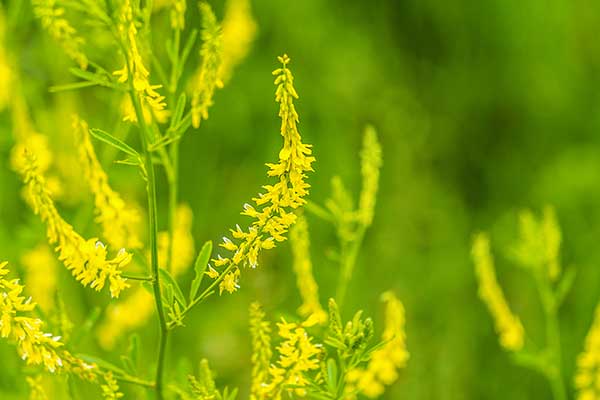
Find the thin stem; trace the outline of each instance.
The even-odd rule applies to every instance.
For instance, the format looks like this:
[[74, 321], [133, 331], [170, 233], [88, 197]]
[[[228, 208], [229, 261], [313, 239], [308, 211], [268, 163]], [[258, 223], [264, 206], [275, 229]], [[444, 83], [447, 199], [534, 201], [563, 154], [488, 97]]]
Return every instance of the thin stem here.
[[155, 383], [150, 381], [148, 381], [132, 376], [126, 375], [128, 376], [115, 376], [115, 379], [122, 382], [127, 383], [149, 388], [155, 388]]
[[144, 151], [147, 174], [147, 189], [151, 256], [151, 271], [154, 296], [159, 322], [160, 333], [159, 342], [159, 351], [157, 361], [155, 384], [156, 398], [159, 400], [163, 400], [163, 374], [168, 334], [167, 324], [162, 301], [158, 261], [158, 251], [157, 242], [158, 230], [157, 215], [156, 192], [156, 184], [154, 166], [149, 148], [148, 141], [151, 135], [145, 122], [138, 95], [132, 87], [130, 93], [131, 98], [134, 106], [138, 122], [141, 129], [140, 135]]
[[153, 277], [136, 276], [132, 275], [122, 274], [122, 277], [128, 279], [128, 280], [145, 281], [153, 281]]
[[360, 225], [355, 234], [355, 236], [350, 244], [342, 244], [341, 259], [340, 258], [341, 268], [341, 272], [336, 294], [336, 300], [340, 308], [342, 307], [346, 296], [348, 286], [352, 276], [359, 250], [363, 240], [366, 230], [366, 226]]

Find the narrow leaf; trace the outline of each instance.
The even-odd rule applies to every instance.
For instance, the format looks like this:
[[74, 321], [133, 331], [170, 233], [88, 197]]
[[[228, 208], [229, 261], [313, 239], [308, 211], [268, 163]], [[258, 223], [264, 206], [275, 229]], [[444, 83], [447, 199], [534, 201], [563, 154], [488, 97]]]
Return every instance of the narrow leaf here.
[[108, 133], [102, 130], [94, 128], [95, 129], [90, 129], [90, 134], [99, 140], [116, 148], [132, 156], [137, 158], [141, 158], [138, 152], [130, 146]]
[[184, 307], [187, 303], [181, 289], [176, 281], [168, 271], [162, 268], [159, 268], [159, 272], [160, 276], [164, 281], [167, 285], [171, 285], [173, 288], [173, 293], [175, 297]]
[[196, 298], [197, 294], [202, 282], [210, 257], [212, 253], [212, 241], [208, 240], [203, 246], [196, 259], [194, 268], [195, 272], [195, 276], [192, 282], [189, 296], [190, 302]]

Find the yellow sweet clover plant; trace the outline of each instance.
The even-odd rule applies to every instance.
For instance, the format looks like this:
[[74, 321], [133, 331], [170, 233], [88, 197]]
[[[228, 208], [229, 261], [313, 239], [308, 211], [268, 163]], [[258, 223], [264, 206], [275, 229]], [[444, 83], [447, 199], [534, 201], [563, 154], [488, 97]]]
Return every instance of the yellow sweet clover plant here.
[[[479, 286], [479, 295], [486, 305], [494, 321], [501, 346], [511, 353], [515, 362], [519, 365], [538, 371], [548, 380], [554, 399], [561, 400], [567, 398], [567, 388], [562, 363], [563, 353], [559, 315], [559, 309], [571, 287], [575, 276], [575, 270], [571, 268], [562, 271], [560, 256], [561, 233], [554, 209], [547, 206], [539, 217], [529, 210], [519, 213], [519, 239], [509, 252], [512, 259], [529, 274], [535, 284], [540, 304], [544, 314], [545, 334], [542, 347], [532, 338], [527, 336], [521, 321], [510, 309], [500, 286], [497, 280], [488, 236], [483, 233], [477, 234], [473, 240], [472, 255]], [[585, 394], [586, 370], [581, 368], [576, 378], [576, 386]], [[579, 366], [585, 365], [585, 352], [580, 358]], [[588, 338], [593, 337], [593, 327]], [[585, 344], [593, 343], [592, 338]]]

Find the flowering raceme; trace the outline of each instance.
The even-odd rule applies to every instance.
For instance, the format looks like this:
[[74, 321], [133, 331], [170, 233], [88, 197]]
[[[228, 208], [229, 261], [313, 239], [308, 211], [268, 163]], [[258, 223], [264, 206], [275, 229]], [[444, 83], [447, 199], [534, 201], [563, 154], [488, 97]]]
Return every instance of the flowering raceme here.
[[307, 220], [302, 216], [299, 216], [296, 223], [290, 230], [290, 242], [293, 255], [293, 260], [294, 270], [296, 274], [298, 288], [303, 302], [297, 312], [302, 316], [308, 318], [311, 323], [324, 323], [327, 319], [327, 314], [321, 305], [319, 299], [318, 286], [312, 274], [312, 264], [310, 254], [310, 245]]
[[137, 30], [134, 20], [134, 10], [130, 0], [123, 0], [120, 11], [118, 28], [125, 45], [126, 55], [125, 53], [126, 65], [121, 69], [113, 73], [119, 77], [118, 81], [124, 83], [129, 81], [131, 74], [132, 84], [139, 97], [149, 105], [152, 110], [161, 111], [165, 108], [164, 96], [162, 96], [155, 90], [161, 88], [161, 85], [151, 85], [149, 81], [149, 72], [145, 65], [142, 57], [139, 51], [137, 39]]
[[29, 365], [42, 365], [50, 372], [54, 372], [60, 369], [74, 373], [87, 379], [93, 379], [95, 375], [93, 369], [96, 368], [74, 357], [64, 349], [59, 337], [43, 332], [43, 322], [39, 319], [28, 316], [34, 309], [36, 305], [31, 298], [26, 299], [21, 295], [24, 289], [18, 279], [12, 280], [5, 279], [8, 273], [7, 262], [0, 262], [0, 337], [7, 339], [17, 344], [17, 350], [21, 358]]
[[[233, 253], [229, 258], [219, 257], [213, 261], [216, 267], [226, 267], [222, 274], [226, 274], [220, 285], [220, 291], [236, 291], [240, 265], [255, 268], [258, 264], [258, 255], [261, 250], [275, 248], [275, 243], [283, 241], [289, 228], [296, 220], [294, 210], [306, 203], [305, 197], [308, 193], [309, 185], [306, 181], [306, 172], [313, 171], [311, 165], [315, 159], [311, 155], [311, 146], [303, 143], [297, 127], [299, 118], [293, 102], [298, 96], [293, 85], [293, 75], [287, 66], [290, 60], [288, 55], [277, 58], [283, 66], [275, 70], [276, 100], [280, 106], [279, 115], [281, 119], [280, 132], [285, 143], [279, 154], [279, 163], [268, 163], [268, 175], [279, 180], [273, 185], [264, 185], [266, 192], [253, 199], [257, 207], [245, 203], [242, 214], [255, 219], [248, 231], [242, 230], [239, 225], [231, 233], [237, 244], [225, 236], [220, 246]], [[208, 270], [215, 278], [219, 276], [215, 270]]]
[[391, 385], [398, 377], [397, 369], [405, 367], [409, 357], [406, 347], [406, 335], [404, 327], [405, 323], [405, 314], [403, 305], [392, 292], [387, 292], [382, 295], [382, 299], [386, 305], [386, 313], [385, 328], [381, 338], [385, 344], [380, 348], [374, 351], [368, 364], [365, 369], [357, 368], [349, 372], [347, 379], [351, 387], [355, 386], [357, 389], [368, 397], [375, 398], [384, 393], [384, 385]]
[[226, 10], [222, 25], [222, 61], [219, 67], [218, 75], [222, 82], [227, 82], [231, 76], [233, 69], [245, 58], [248, 53], [256, 35], [257, 27], [256, 23], [252, 17], [249, 0], [228, 0], [226, 4]]
[[89, 129], [87, 123], [75, 116], [73, 120], [73, 124], [80, 160], [87, 183], [94, 197], [96, 220], [102, 228], [104, 238], [112, 245], [119, 248], [124, 247], [132, 249], [143, 247], [139, 235], [140, 216], [135, 209], [127, 205], [120, 195], [110, 187], [107, 176], [98, 160], [90, 139]]
[[24, 267], [26, 280], [28, 284], [28, 291], [41, 307], [43, 311], [47, 312], [53, 307], [57, 281], [56, 261], [52, 252], [46, 243], [42, 243], [24, 254], [21, 258], [21, 263]]
[[131, 261], [132, 255], [122, 248], [114, 259], [107, 259], [107, 247], [95, 238], [86, 240], [82, 237], [61, 217], [56, 208], [46, 185], [44, 177], [41, 175], [34, 155], [26, 151], [23, 155], [24, 159], [23, 167], [20, 171], [27, 190], [29, 200], [35, 214], [38, 214], [45, 223], [49, 242], [56, 245], [56, 250], [59, 254], [59, 258], [72, 273], [75, 278], [85, 286], [89, 285], [94, 289], [100, 292], [108, 279], [111, 297], [118, 297], [121, 291], [129, 286], [122, 276], [122, 269]]
[[492, 257], [490, 253], [489, 240], [486, 234], [480, 233], [475, 238], [473, 243], [472, 254], [479, 286], [479, 295], [488, 308], [495, 322], [496, 330], [500, 338], [500, 344], [506, 349], [512, 351], [517, 351], [522, 349], [524, 342], [524, 330], [519, 318], [512, 313], [507, 303], [501, 288], [497, 281]]
[[266, 394], [267, 382], [269, 378], [269, 370], [272, 356], [271, 341], [270, 337], [271, 333], [270, 323], [265, 320], [265, 314], [259, 303], [256, 302], [251, 304], [249, 312], [250, 316], [250, 331], [252, 339], [252, 382], [250, 392], [250, 400], [259, 400], [266, 399]]
[[596, 400], [600, 399], [600, 305], [596, 307], [594, 320], [585, 340], [584, 350], [580, 354], [577, 359], [577, 368], [575, 376], [575, 386], [578, 392], [577, 396], [577, 400]]

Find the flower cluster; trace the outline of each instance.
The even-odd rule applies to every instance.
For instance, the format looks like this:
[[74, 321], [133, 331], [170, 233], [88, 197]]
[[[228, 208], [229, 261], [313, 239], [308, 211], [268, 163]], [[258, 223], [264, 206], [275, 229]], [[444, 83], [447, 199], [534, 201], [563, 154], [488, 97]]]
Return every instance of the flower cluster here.
[[559, 259], [560, 255], [561, 233], [555, 213], [553, 208], [548, 206], [543, 211], [542, 219], [537, 219], [531, 211], [527, 210], [522, 212], [519, 217], [520, 239], [519, 244], [514, 250], [516, 260], [524, 267], [534, 270], [543, 270], [546, 275], [553, 281], [559, 277], [561, 271]]
[[193, 91], [191, 104], [192, 122], [193, 128], [198, 128], [202, 120], [208, 119], [208, 109], [212, 106], [214, 93], [217, 88], [222, 88], [223, 84], [218, 73], [221, 64], [222, 50], [222, 30], [211, 8], [207, 3], [201, 2], [199, 6], [202, 16], [202, 33], [201, 31], [202, 45], [200, 51], [202, 62], [195, 75], [192, 83]]
[[600, 305], [596, 307], [594, 321], [586, 337], [584, 349], [577, 359], [577, 369], [575, 377], [575, 386], [578, 392], [577, 400], [596, 400], [600, 399]]
[[296, 275], [298, 288], [303, 302], [298, 311], [301, 316], [308, 317], [310, 322], [315, 323], [324, 323], [327, 319], [327, 314], [321, 305], [319, 299], [318, 286], [313, 276], [312, 269], [312, 264], [310, 254], [310, 245], [307, 220], [302, 216], [299, 216], [296, 223], [290, 230], [290, 241], [293, 257], [293, 264]]
[[405, 314], [403, 305], [392, 292], [387, 292], [382, 295], [382, 299], [386, 305], [386, 313], [385, 328], [381, 338], [385, 344], [380, 348], [373, 352], [366, 369], [358, 368], [351, 370], [348, 374], [347, 379], [349, 387], [353, 387], [363, 393], [368, 397], [373, 398], [379, 397], [384, 391], [385, 385], [390, 385], [398, 379], [398, 374], [397, 370], [405, 367], [409, 357], [406, 347], [405, 318]]
[[496, 330], [500, 338], [500, 344], [506, 349], [512, 351], [517, 351], [523, 348], [524, 342], [524, 329], [519, 318], [512, 313], [508, 305], [501, 288], [497, 282], [493, 260], [490, 251], [489, 239], [486, 234], [481, 233], [475, 236], [472, 251], [472, 255], [475, 266], [479, 287], [479, 295], [488, 308], [495, 322]]
[[170, 19], [171, 23], [171, 27], [176, 30], [183, 30], [185, 26], [185, 14], [187, 6], [186, 0], [171, 0]]
[[322, 345], [313, 343], [313, 338], [309, 336], [305, 329], [301, 324], [293, 323], [288, 323], [283, 318], [281, 323], [277, 323], [278, 330], [278, 334], [283, 340], [281, 344], [276, 348], [279, 355], [278, 361], [270, 367], [269, 371], [270, 375], [270, 381], [264, 387], [264, 393], [268, 399], [281, 400], [284, 394], [292, 391], [302, 397], [306, 392], [304, 388], [309, 382], [306, 377], [306, 373], [319, 369], [320, 365], [320, 358], [323, 352]]
[[[288, 230], [297, 220], [293, 211], [307, 202], [304, 197], [308, 194], [309, 185], [306, 181], [306, 172], [313, 171], [311, 165], [315, 159], [311, 155], [311, 146], [303, 143], [297, 127], [299, 118], [293, 102], [298, 96], [293, 85], [293, 76], [287, 65], [291, 59], [286, 55], [278, 58], [283, 66], [275, 70], [276, 100], [280, 104], [279, 114], [281, 121], [280, 132], [284, 141], [283, 147], [279, 153], [279, 163], [268, 163], [268, 176], [278, 178], [276, 184], [264, 186], [265, 192], [253, 199], [257, 207], [245, 203], [243, 214], [255, 220], [247, 231], [242, 230], [239, 225], [230, 231], [237, 244], [225, 236], [220, 246], [233, 253], [231, 257], [220, 257], [213, 260], [215, 267], [226, 267], [222, 273], [226, 275], [221, 283], [221, 290], [232, 292], [236, 289], [240, 266], [248, 266], [255, 268], [258, 264], [258, 255], [261, 250], [274, 248], [276, 242], [284, 241]], [[211, 268], [208, 272], [215, 278], [220, 274]]]
[[107, 259], [107, 250], [104, 244], [94, 238], [86, 240], [82, 237], [61, 217], [56, 208], [46, 185], [44, 177], [41, 175], [34, 155], [27, 151], [23, 155], [24, 159], [23, 167], [20, 171], [27, 190], [29, 200], [35, 214], [38, 214], [45, 223], [49, 242], [56, 245], [56, 250], [59, 254], [59, 258], [78, 280], [85, 286], [89, 285], [99, 292], [108, 280], [112, 297], [118, 297], [121, 291], [129, 286], [121, 275], [122, 269], [131, 261], [132, 255], [123, 249], [119, 251], [116, 257], [112, 259]]
[[32, 0], [34, 15], [41, 20], [42, 25], [57, 42], [62, 46], [64, 50], [70, 58], [77, 62], [82, 69], [86, 69], [88, 64], [88, 60], [81, 48], [84, 43], [84, 39], [77, 35], [75, 28], [69, 23], [65, 17], [65, 8], [59, 7], [56, 0]]
[[218, 75], [223, 82], [227, 82], [230, 78], [233, 70], [247, 55], [256, 35], [257, 27], [256, 23], [252, 17], [249, 0], [227, 0], [225, 15], [222, 24], [223, 29], [222, 38], [222, 61], [220, 65]]
[[131, 74], [133, 87], [139, 96], [149, 105], [152, 110], [161, 111], [165, 108], [166, 104], [164, 101], [165, 97], [160, 95], [156, 90], [162, 85], [151, 85], [149, 81], [149, 72], [145, 65], [139, 50], [137, 35], [137, 30], [134, 19], [134, 10], [130, 0], [123, 0], [120, 11], [118, 28], [125, 46], [126, 52], [125, 58], [127, 63], [123, 68], [114, 72], [114, 75], [119, 77], [118, 81], [122, 83], [128, 82]]
[[265, 314], [259, 303], [256, 302], [251, 304], [249, 312], [250, 318], [250, 330], [252, 341], [252, 381], [250, 393], [250, 400], [259, 400], [266, 399], [265, 387], [269, 377], [269, 370], [272, 356], [271, 341], [270, 337], [271, 333], [270, 323], [265, 320]]
[[375, 129], [371, 126], [367, 126], [363, 139], [363, 146], [361, 152], [361, 160], [362, 188], [359, 203], [359, 219], [364, 226], [370, 226], [372, 222], [373, 218], [378, 188], [380, 169], [382, 164], [381, 147]]
[[143, 247], [139, 235], [140, 216], [135, 208], [128, 206], [118, 193], [111, 188], [108, 182], [108, 177], [97, 158], [96, 154], [90, 139], [89, 129], [87, 123], [76, 116], [73, 119], [73, 126], [80, 160], [87, 183], [94, 197], [96, 221], [102, 228], [104, 238], [112, 245], [116, 247], [124, 247], [133, 249]]
[[36, 305], [31, 298], [22, 297], [24, 286], [20, 284], [18, 279], [12, 280], [5, 279], [8, 273], [7, 262], [0, 262], [0, 337], [7, 339], [17, 344], [17, 350], [21, 358], [29, 365], [42, 365], [50, 372], [54, 372], [60, 369], [75, 373], [83, 377], [90, 378], [94, 376], [93, 367], [74, 357], [64, 349], [59, 337], [43, 331], [43, 322], [39, 319], [27, 315], [34, 310]]

